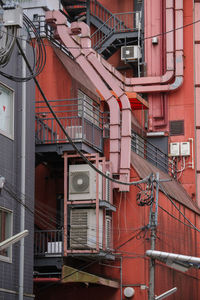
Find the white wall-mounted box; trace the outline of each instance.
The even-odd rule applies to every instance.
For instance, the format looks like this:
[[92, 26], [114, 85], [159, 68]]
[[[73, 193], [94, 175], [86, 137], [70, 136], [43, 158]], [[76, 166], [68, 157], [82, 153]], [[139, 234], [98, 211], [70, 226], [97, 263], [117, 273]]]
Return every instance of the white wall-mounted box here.
[[181, 142], [180, 145], [180, 155], [183, 156], [190, 156], [190, 143], [188, 142]]
[[179, 146], [180, 143], [178, 142], [174, 142], [170, 143], [170, 156], [179, 156], [180, 155]]

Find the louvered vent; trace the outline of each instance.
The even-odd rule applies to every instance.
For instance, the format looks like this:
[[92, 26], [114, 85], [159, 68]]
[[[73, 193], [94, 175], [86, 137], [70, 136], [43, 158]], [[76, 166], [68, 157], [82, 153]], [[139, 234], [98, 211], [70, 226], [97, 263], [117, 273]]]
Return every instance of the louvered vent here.
[[88, 214], [86, 210], [76, 209], [72, 209], [71, 212], [71, 219], [70, 238], [70, 248], [75, 249], [85, 249], [87, 248], [88, 230]]
[[112, 223], [111, 217], [108, 217], [107, 215], [106, 220], [106, 248], [109, 249], [111, 248], [111, 221]]
[[176, 121], [170, 121], [170, 135], [173, 136], [184, 135], [184, 120], [180, 120]]
[[[106, 188], [106, 199], [104, 199], [108, 202], [110, 202], [110, 180], [106, 178], [105, 184]], [[108, 171], [107, 170], [106, 175], [110, 177], [110, 172]]]

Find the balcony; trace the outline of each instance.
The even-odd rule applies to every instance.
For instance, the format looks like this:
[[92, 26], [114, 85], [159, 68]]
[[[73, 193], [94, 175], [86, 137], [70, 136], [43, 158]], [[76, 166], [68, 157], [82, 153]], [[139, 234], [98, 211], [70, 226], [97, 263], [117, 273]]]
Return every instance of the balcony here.
[[[107, 115], [100, 110], [99, 106], [95, 103], [90, 101], [90, 98], [77, 98], [75, 99], [51, 100], [49, 102], [62, 125], [70, 137], [80, 150], [85, 150], [85, 152], [91, 153], [95, 150], [99, 152], [103, 152], [103, 137], [104, 123], [105, 125]], [[54, 152], [58, 147], [64, 151], [72, 151], [73, 149], [67, 138], [55, 119], [46, 106], [43, 101], [37, 101], [36, 104], [35, 135], [36, 143], [36, 152]]]

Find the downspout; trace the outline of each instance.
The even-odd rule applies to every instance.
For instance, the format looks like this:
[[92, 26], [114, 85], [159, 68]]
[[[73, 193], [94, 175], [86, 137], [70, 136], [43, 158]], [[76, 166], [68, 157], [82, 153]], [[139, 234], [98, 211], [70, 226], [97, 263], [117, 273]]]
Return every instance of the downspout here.
[[[124, 90], [128, 92], [147, 93], [163, 92], [167, 92], [178, 89], [182, 85], [183, 81], [183, 22], [183, 0], [175, 0], [175, 17], [176, 23], [174, 27], [174, 23], [173, 19], [174, 13], [174, 0], [166, 0], [166, 31], [173, 31], [166, 35], [166, 45], [167, 65], [167, 69], [166, 73], [162, 76], [137, 78], [127, 78], [125, 77], [106, 61], [101, 57], [100, 60], [101, 62], [106, 68], [115, 78], [118, 82], [121, 87], [123, 86]], [[174, 66], [174, 36], [173, 32], [175, 32], [176, 47], [175, 50], [175, 69]], [[171, 79], [175, 76], [174, 82], [171, 84], [167, 84]]]
[[[90, 29], [85, 23], [81, 22], [75, 22], [71, 24], [71, 30], [76, 32], [80, 32], [80, 41], [82, 49], [82, 52], [85, 56], [92, 66], [101, 77], [103, 81], [107, 82], [107, 83], [117, 96], [120, 100], [122, 105], [122, 124], [121, 135], [120, 168], [120, 180], [124, 181], [128, 181], [130, 177], [130, 168], [131, 146], [131, 109], [130, 102], [127, 96], [117, 83], [115, 79], [105, 68], [101, 63], [97, 57], [95, 52], [91, 49]], [[129, 190], [128, 186], [119, 186], [120, 190], [127, 191]], [[118, 105], [118, 103], [115, 104]], [[123, 154], [126, 153], [126, 155]]]
[[176, 0], [175, 5], [175, 45], [176, 43], [175, 57], [176, 61], [175, 62], [175, 78], [173, 83], [171, 84], [160, 85], [144, 86], [135, 86], [134, 85], [133, 90], [138, 93], [146, 93], [163, 92], [167, 92], [171, 91], [176, 90], [182, 85], [183, 81], [183, 72], [184, 74], [183, 65], [183, 0]]
[[[25, 191], [26, 169], [25, 171], [26, 165], [26, 113], [26, 82], [22, 82], [22, 125], [21, 146], [21, 209], [20, 228], [20, 232], [24, 231], [25, 229], [25, 195], [26, 189]], [[20, 247], [19, 268], [19, 300], [23, 300], [24, 290], [24, 239], [23, 237], [20, 241]], [[22, 56], [22, 77], [25, 78], [26, 76], [26, 63]], [[25, 38], [23, 39], [22, 40], [22, 48], [25, 54], [26, 52], [26, 38]]]
[[111, 65], [104, 59], [101, 56], [101, 61], [108, 71], [113, 74], [115, 78], [119, 80], [123, 85], [127, 91], [132, 91], [131, 88], [132, 86], [143, 85], [163, 84], [167, 83], [171, 80], [173, 79], [175, 73], [174, 62], [174, 51], [175, 53], [174, 44], [174, 0], [166, 0], [166, 4], [165, 8], [166, 12], [166, 32], [170, 32], [166, 35], [166, 73], [160, 76], [154, 76], [135, 78], [127, 78], [125, 77]]
[[112, 94], [106, 85], [87, 60], [78, 45], [70, 35], [72, 33], [70, 28], [68, 28], [66, 22], [66, 18], [60, 12], [56, 11], [48, 11], [46, 14], [46, 22], [50, 24], [55, 27], [60, 38], [66, 47], [68, 47], [75, 60], [80, 66], [103, 96], [105, 100], [108, 104], [110, 112], [110, 160], [112, 164], [113, 169], [113, 173], [118, 173], [119, 169], [120, 137], [120, 110], [118, 105], [116, 105], [116, 98]]

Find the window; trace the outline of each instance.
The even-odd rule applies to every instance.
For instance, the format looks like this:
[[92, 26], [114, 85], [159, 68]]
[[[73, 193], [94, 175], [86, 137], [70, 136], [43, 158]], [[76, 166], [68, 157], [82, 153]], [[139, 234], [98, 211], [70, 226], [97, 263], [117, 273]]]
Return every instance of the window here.
[[[12, 236], [12, 212], [3, 208], [0, 207], [0, 242], [1, 242]], [[0, 260], [5, 260], [3, 261], [11, 262], [12, 260], [12, 246], [9, 247], [0, 251]]]
[[14, 92], [10, 89], [4, 85], [0, 84], [0, 134], [2, 134], [12, 139], [14, 138]]

